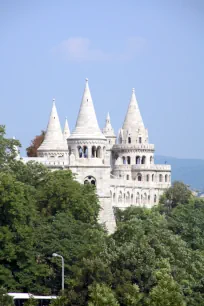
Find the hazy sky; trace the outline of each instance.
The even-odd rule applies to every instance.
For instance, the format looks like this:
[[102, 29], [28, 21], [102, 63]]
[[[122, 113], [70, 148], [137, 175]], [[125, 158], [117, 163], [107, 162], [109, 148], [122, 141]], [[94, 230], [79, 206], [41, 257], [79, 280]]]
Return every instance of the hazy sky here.
[[21, 142], [25, 150], [32, 138], [46, 128], [52, 104], [52, 98], [56, 97], [56, 103], [62, 126], [67, 115], [70, 127], [74, 128], [86, 79], [88, 77], [99, 125], [103, 127], [106, 115], [109, 110], [114, 129], [117, 134], [123, 122], [133, 87], [135, 87], [136, 95], [145, 125], [148, 129], [150, 142], [155, 144], [156, 153], [176, 157], [204, 158], [204, 33], [204, 0], [139, 0], [94, 0], [73, 1], [49, 0], [0, 0], [0, 98], [1, 104], [0, 123], [6, 125], [8, 137], [15, 135]]

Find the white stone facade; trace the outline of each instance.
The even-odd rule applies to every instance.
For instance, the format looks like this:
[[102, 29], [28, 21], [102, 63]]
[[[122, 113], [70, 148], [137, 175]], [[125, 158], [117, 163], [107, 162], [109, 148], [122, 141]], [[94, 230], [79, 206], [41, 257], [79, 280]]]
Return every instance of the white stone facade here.
[[107, 115], [105, 127], [101, 130], [98, 125], [93, 103], [87, 80], [75, 128], [70, 135], [67, 118], [65, 123], [64, 132], [62, 132], [55, 104], [54, 101], [44, 141], [38, 150], [38, 158], [23, 158], [23, 162], [34, 160], [42, 163], [51, 169], [70, 169], [76, 176], [76, 180], [83, 184], [90, 183], [96, 186], [101, 206], [100, 221], [105, 224], [109, 232], [113, 232], [115, 228], [114, 207], [124, 209], [131, 205], [146, 207], [151, 207], [157, 204], [160, 196], [171, 184], [171, 165], [158, 165], [154, 164], [154, 145], [148, 143], [148, 132], [144, 125], [136, 99], [134, 89], [133, 89], [130, 102], [123, 126], [119, 131], [118, 142], [111, 124], [109, 114]]

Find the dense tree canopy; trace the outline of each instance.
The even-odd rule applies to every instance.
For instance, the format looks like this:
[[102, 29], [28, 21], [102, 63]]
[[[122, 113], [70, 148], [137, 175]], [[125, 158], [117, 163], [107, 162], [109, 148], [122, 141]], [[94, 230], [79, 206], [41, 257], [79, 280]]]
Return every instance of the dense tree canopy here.
[[[52, 172], [40, 164], [31, 162], [25, 164], [15, 158], [18, 141], [5, 138], [5, 129], [1, 126], [0, 136], [0, 286], [5, 287], [0, 292], [0, 302], [8, 306], [12, 305], [11, 300], [5, 295], [5, 291], [29, 292], [33, 294], [53, 294], [61, 296], [56, 300], [51, 301], [53, 306], [68, 305], [109, 306], [113, 305], [130, 306], [199, 306], [204, 304], [204, 202], [192, 196], [187, 186], [180, 182], [176, 182], [165, 193], [161, 198], [159, 206], [150, 210], [138, 207], [130, 207], [123, 211], [116, 211], [117, 229], [114, 234], [108, 235], [104, 228], [97, 222], [100, 208], [94, 186], [79, 184], [68, 169]], [[52, 257], [53, 252], [61, 254], [65, 261], [65, 291], [61, 293], [61, 260], [57, 257]], [[27, 305], [33, 305], [34, 301], [30, 300]]]

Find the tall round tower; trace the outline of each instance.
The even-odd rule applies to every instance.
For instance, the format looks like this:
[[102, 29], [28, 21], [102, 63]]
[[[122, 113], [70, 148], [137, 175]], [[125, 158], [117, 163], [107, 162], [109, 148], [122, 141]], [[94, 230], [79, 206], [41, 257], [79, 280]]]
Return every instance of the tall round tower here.
[[[129, 180], [134, 179], [132, 180], [140, 179], [141, 171], [143, 171], [144, 166], [139, 166], [142, 165], [149, 165], [153, 163], [154, 157], [154, 145], [148, 143], [148, 132], [144, 125], [140, 112], [136, 98], [135, 94], [135, 90], [133, 89], [129, 105], [126, 116], [124, 121], [123, 126], [119, 131], [118, 144], [114, 145], [112, 150], [115, 163], [113, 174], [114, 176], [122, 178]], [[133, 165], [138, 165], [138, 166], [133, 172]]]
[[88, 83], [88, 79], [86, 79], [85, 88], [75, 128], [67, 140], [68, 141], [69, 155], [69, 167], [76, 176], [77, 180], [81, 183], [87, 184], [90, 183], [96, 186], [101, 206], [100, 221], [106, 223], [106, 226], [109, 232], [113, 232], [115, 227], [115, 223], [110, 196], [110, 164], [106, 152], [107, 140], [99, 128], [90, 91]]

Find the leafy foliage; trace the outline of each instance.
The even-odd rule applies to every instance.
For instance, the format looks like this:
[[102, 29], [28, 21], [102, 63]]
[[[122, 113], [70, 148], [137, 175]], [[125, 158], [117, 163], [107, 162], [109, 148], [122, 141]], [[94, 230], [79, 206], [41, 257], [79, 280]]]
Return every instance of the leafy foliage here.
[[[0, 275], [0, 283], [5, 289], [0, 290], [0, 303], [6, 306], [13, 305], [5, 291], [30, 292], [34, 294], [54, 294], [60, 296], [50, 304], [58, 306], [102, 305], [141, 306], [196, 306], [204, 305], [204, 202], [193, 197], [187, 186], [179, 182], [175, 182], [163, 195], [157, 208], [150, 209], [131, 207], [123, 211], [118, 210], [116, 214], [117, 222], [117, 230], [113, 235], [109, 235], [97, 221], [100, 208], [98, 200], [94, 187], [90, 185], [80, 185], [75, 179], [71, 172], [67, 170], [52, 172], [40, 164], [32, 162], [25, 164], [15, 158], [17, 141], [5, 138], [5, 129], [1, 126], [0, 135]], [[65, 257], [65, 290], [61, 293], [61, 259], [52, 256], [53, 251]], [[36, 301], [28, 300], [30, 306]]]

